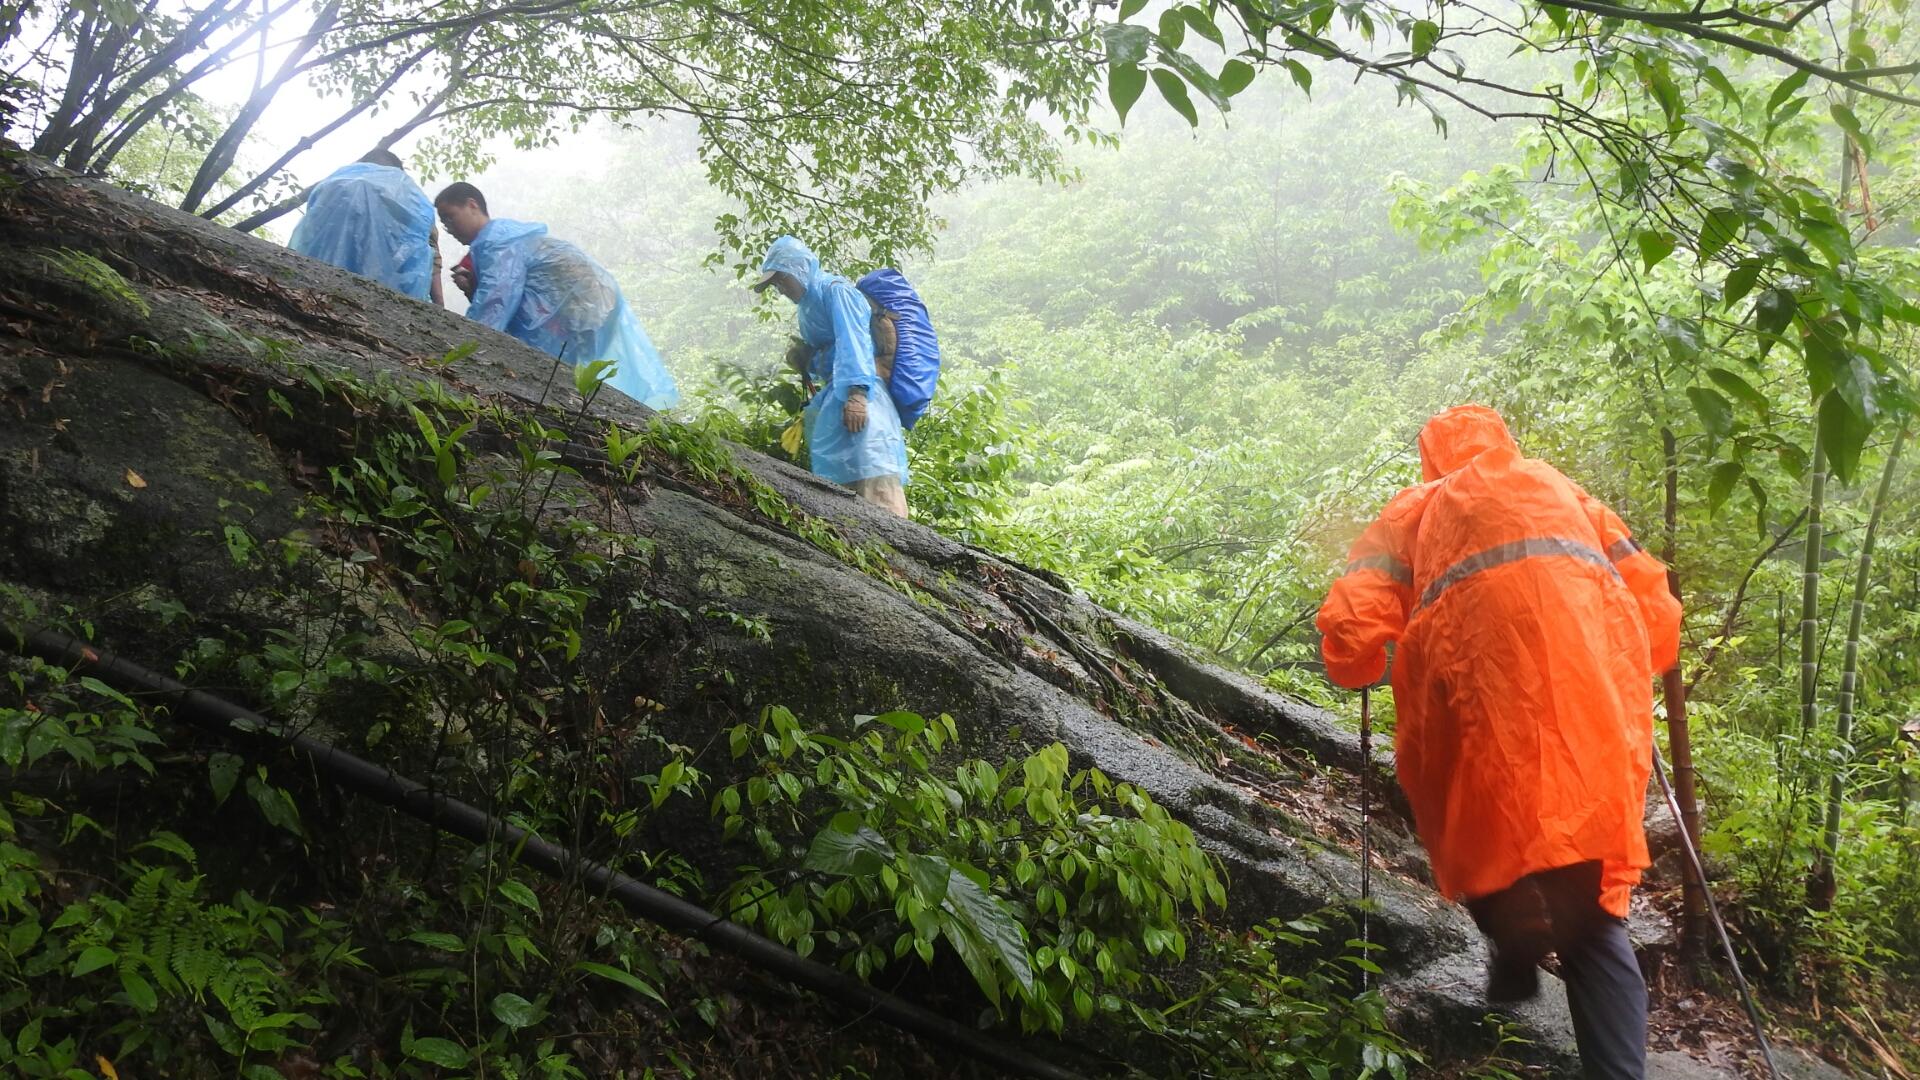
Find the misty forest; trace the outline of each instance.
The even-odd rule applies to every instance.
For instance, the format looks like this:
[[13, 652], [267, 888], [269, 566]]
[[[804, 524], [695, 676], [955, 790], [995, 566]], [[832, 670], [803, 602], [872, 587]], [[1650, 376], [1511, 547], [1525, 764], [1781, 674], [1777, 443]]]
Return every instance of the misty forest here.
[[[926, 0], [897, 6], [858, 0], [9, 0], [0, 5], [0, 1071], [23, 1077], [1805, 1077], [1920, 1078], [1920, 249], [1920, 17], [1905, 0]], [[1679, 663], [1627, 680], [1661, 765], [1622, 826], [1648, 849], [1624, 928], [1647, 992], [1644, 1072], [1604, 1072], [1565, 943], [1526, 1001], [1490, 1000], [1505, 943], [1441, 865], [1409, 747], [1451, 685], [1411, 699], [1411, 647], [1366, 694], [1333, 678], [1336, 581], [1392, 583], [1369, 526], [1404, 489], [1462, 490], [1423, 462], [1424, 424], [1467, 403], [1497, 409], [1518, 446], [1617, 514], [1681, 607]], [[314, 246], [346, 234], [331, 189], [378, 181], [432, 244], [406, 249], [412, 288]], [[1439, 594], [1416, 556], [1403, 617], [1460, 647], [1523, 631]], [[886, 439], [905, 446], [904, 508], [896, 468], [843, 472]], [[917, 422], [895, 375], [938, 362]], [[542, 336], [593, 292], [600, 329]], [[1505, 794], [1454, 792], [1495, 828]]]

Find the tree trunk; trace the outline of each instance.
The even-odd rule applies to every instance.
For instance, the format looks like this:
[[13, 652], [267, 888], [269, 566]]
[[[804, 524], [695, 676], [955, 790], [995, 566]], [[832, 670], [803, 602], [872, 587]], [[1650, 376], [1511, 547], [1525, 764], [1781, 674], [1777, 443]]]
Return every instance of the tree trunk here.
[[[1681, 826], [1697, 850], [1701, 836], [1695, 769], [1692, 759], [1690, 730], [1686, 711], [1687, 687], [1683, 674], [1683, 663], [1679, 661], [1661, 677], [1665, 703], [1676, 798], [1681, 810]], [[1677, 570], [1678, 468], [1677, 440], [1671, 428], [1661, 428], [1665, 468], [1662, 557], [1668, 568], [1668, 587], [1677, 601], [1681, 599], [1680, 577]], [[1687, 956], [1695, 958], [1706, 955], [1707, 936], [1706, 907], [1701, 885], [1691, 874], [1683, 874], [1683, 905], [1682, 950]]]

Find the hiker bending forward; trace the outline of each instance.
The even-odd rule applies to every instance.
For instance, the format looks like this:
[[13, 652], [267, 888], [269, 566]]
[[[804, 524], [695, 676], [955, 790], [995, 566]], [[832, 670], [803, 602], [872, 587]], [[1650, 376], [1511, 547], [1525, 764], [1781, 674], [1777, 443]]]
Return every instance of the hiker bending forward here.
[[908, 476], [903, 427], [891, 395], [877, 368], [869, 302], [846, 278], [823, 270], [815, 254], [790, 235], [774, 241], [762, 263], [763, 276], [754, 289], [774, 288], [795, 303], [801, 345], [793, 359], [804, 362], [809, 385], [818, 388], [804, 410], [805, 431], [812, 471], [826, 479], [853, 489], [860, 497], [904, 518], [908, 513], [904, 489]]
[[434, 209], [424, 192], [403, 172], [401, 159], [389, 150], [375, 149], [356, 162], [340, 168], [310, 188], [305, 197], [305, 213], [290, 236], [289, 248], [371, 279], [417, 299], [443, 304], [439, 274], [441, 263]]
[[672, 408], [680, 401], [675, 381], [610, 273], [575, 245], [549, 236], [546, 226], [490, 216], [484, 195], [471, 184], [457, 181], [435, 197], [434, 208], [452, 236], [471, 248], [454, 275], [456, 284], [470, 297], [467, 317], [516, 338], [576, 367], [602, 361], [612, 363], [603, 385], [657, 410]]
[[1492, 944], [1489, 1001], [1521, 1001], [1537, 992], [1537, 964], [1548, 951], [1560, 957], [1585, 1074], [1596, 1080], [1644, 1076], [1647, 991], [1624, 929], [1631, 891], [1649, 861], [1642, 823], [1652, 741], [1652, 677], [1677, 661], [1680, 608], [1667, 586], [1664, 566], [1635, 543], [1620, 518], [1553, 467], [1522, 455], [1497, 412], [1469, 404], [1444, 411], [1429, 421], [1418, 438], [1425, 482], [1399, 492], [1357, 542], [1317, 617], [1328, 675], [1344, 687], [1376, 683], [1387, 667], [1386, 644], [1398, 642], [1393, 672], [1396, 766], [1441, 892], [1464, 902]]

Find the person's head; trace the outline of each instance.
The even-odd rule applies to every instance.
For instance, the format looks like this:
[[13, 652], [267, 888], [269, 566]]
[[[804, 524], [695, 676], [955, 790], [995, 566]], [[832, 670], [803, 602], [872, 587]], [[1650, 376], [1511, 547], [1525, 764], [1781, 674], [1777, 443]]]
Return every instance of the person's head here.
[[819, 268], [818, 258], [798, 240], [791, 236], [782, 236], [771, 245], [761, 265], [763, 276], [752, 288], [758, 292], [772, 286], [789, 299], [797, 303], [805, 296]]
[[450, 235], [461, 243], [470, 245], [490, 219], [485, 198], [478, 188], [467, 182], [455, 182], [442, 189], [433, 202], [440, 221]]
[[378, 148], [369, 152], [360, 158], [360, 162], [395, 168], [404, 168], [401, 158], [389, 149]]
[[1501, 416], [1493, 409], [1483, 405], [1469, 404], [1445, 409], [1430, 419], [1422, 429], [1418, 439], [1424, 481], [1433, 481], [1459, 470], [1483, 453], [1498, 449], [1518, 449]]

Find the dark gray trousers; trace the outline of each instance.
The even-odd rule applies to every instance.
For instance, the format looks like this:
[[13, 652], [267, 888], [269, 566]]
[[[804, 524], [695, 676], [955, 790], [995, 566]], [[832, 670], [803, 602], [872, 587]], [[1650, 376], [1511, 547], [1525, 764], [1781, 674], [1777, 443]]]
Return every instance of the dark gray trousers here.
[[1483, 930], [1495, 939], [1495, 947], [1521, 949], [1549, 947], [1559, 958], [1586, 1080], [1645, 1080], [1648, 991], [1628, 938], [1625, 922], [1599, 907], [1600, 863], [1592, 862], [1531, 874], [1503, 892], [1469, 902], [1468, 907]]

